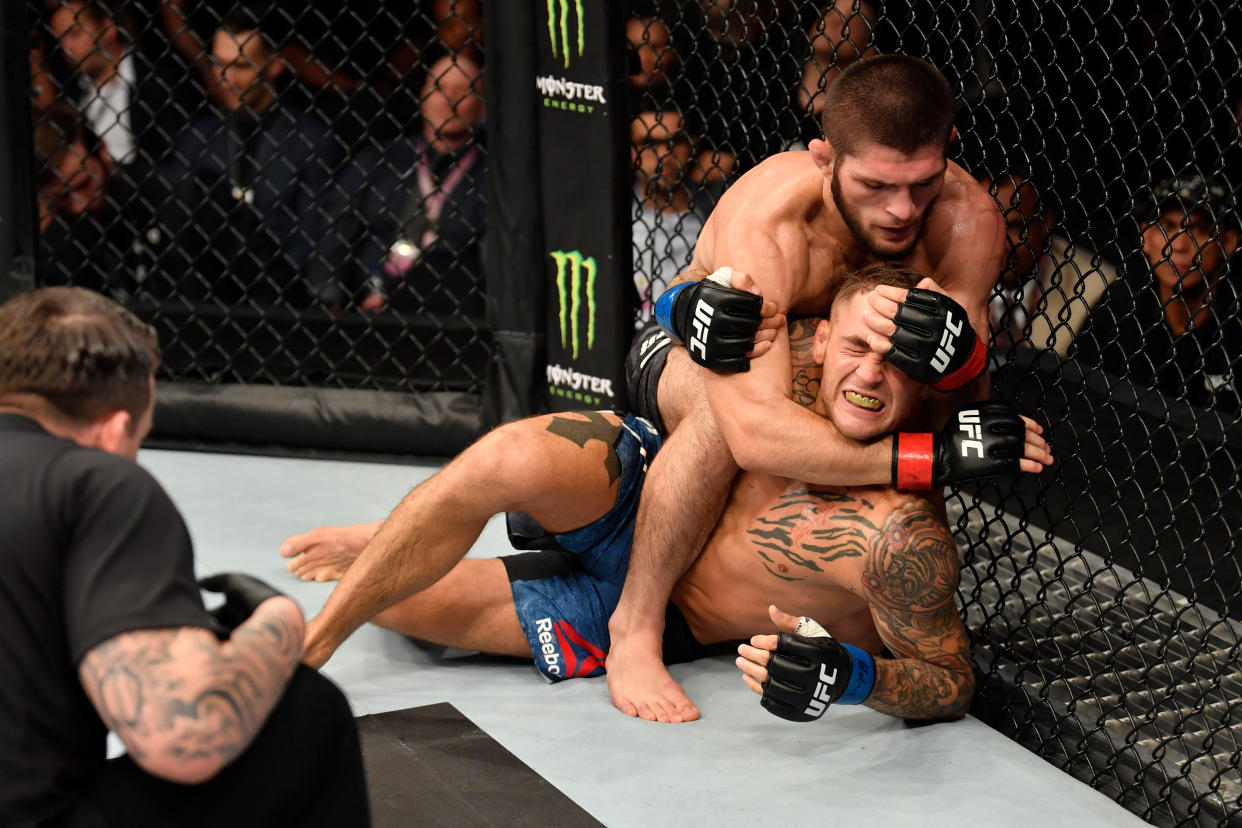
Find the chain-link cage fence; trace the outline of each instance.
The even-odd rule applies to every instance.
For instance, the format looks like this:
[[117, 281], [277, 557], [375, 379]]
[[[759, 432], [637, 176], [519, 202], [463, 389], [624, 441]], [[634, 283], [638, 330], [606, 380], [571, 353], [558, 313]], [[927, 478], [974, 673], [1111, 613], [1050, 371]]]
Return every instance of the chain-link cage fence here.
[[[953, 159], [985, 184], [1005, 212], [1013, 249], [992, 298], [993, 391], [1046, 422], [1059, 463], [1039, 477], [960, 489], [949, 500], [963, 555], [961, 596], [980, 676], [975, 713], [1156, 824], [1226, 824], [1242, 811], [1237, 721], [1242, 570], [1236, 552], [1242, 447], [1236, 365], [1242, 346], [1230, 261], [1238, 240], [1240, 56], [1227, 35], [1242, 20], [1227, 0], [1168, 0], [1098, 5], [1026, 0], [677, 1], [631, 0], [629, 22], [634, 276], [644, 308], [688, 262], [699, 230], [724, 188], [766, 156], [819, 138], [823, 92], [845, 66], [867, 54], [901, 52], [927, 58], [943, 70], [960, 97]], [[29, 0], [41, 241], [38, 282], [83, 284], [118, 298], [157, 326], [165, 350], [165, 379], [397, 391], [480, 390], [490, 335], [482, 319], [487, 156], [482, 141], [483, 34], [478, 0], [365, 0], [348, 3]]]
[[724, 188], [765, 156], [818, 139], [824, 90], [846, 65], [870, 53], [904, 52], [940, 66], [960, 96], [952, 158], [985, 185], [1005, 212], [1012, 253], [992, 297], [993, 391], [1045, 422], [1059, 463], [1035, 479], [956, 490], [949, 502], [963, 556], [962, 600], [980, 677], [975, 713], [1156, 824], [1227, 824], [1242, 818], [1239, 625], [1242, 611], [1242, 568], [1237, 549], [1242, 431], [1238, 422], [1242, 336], [1229, 260], [1238, 243], [1239, 116], [1242, 112], [1242, 56], [1227, 34], [1241, 22], [1236, 5], [1221, 0], [1100, 5], [993, 0], [949, 4], [932, 0], [666, 3], [632, 0], [628, 25], [634, 170], [633, 251], [641, 321], [650, 315], [650, 301], [689, 263], [698, 231]]
[[412, 392], [481, 392], [488, 351], [482, 264], [487, 194], [482, 30], [478, 0], [328, 2], [37, 0], [30, 3], [35, 135], [41, 233], [38, 283], [83, 285], [117, 298], [158, 329], [164, 352], [161, 379]]

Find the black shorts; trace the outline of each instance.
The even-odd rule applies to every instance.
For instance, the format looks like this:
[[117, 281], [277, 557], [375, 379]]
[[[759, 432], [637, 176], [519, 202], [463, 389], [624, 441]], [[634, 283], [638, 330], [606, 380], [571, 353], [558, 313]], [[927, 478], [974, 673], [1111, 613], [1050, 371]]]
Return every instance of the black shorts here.
[[667, 431], [660, 415], [657, 395], [659, 380], [674, 341], [652, 321], [636, 335], [625, 361], [625, 375], [631, 412], [653, 423], [661, 436], [667, 436]]

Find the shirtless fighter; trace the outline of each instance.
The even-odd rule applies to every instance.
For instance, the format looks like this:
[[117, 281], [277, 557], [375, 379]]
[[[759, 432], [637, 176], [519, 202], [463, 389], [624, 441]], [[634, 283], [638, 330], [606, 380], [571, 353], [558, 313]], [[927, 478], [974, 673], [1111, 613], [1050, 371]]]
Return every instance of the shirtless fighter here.
[[[725, 193], [700, 234], [689, 271], [656, 302], [656, 326], [637, 336], [627, 367], [631, 407], [667, 434], [667, 444], [653, 465], [638, 512], [633, 553], [622, 598], [610, 622], [611, 642], [607, 677], [613, 703], [623, 712], [650, 720], [678, 722], [696, 719], [699, 712], [663, 666], [660, 647], [665, 604], [676, 580], [694, 559], [721, 511], [737, 468], [824, 485], [889, 485], [908, 490], [932, 490], [979, 474], [968, 457], [947, 467], [928, 462], [940, 443], [932, 432], [955, 406], [988, 396], [985, 360], [988, 298], [1005, 261], [1005, 222], [996, 204], [971, 176], [944, 156], [952, 138], [955, 101], [947, 81], [932, 65], [907, 56], [889, 55], [860, 60], [847, 68], [828, 90], [824, 113], [825, 141], [812, 141], [808, 151], [781, 153], [756, 166]], [[823, 315], [847, 271], [875, 261], [900, 262], [932, 277], [914, 290], [880, 287], [858, 306], [870, 346], [907, 374], [937, 388], [918, 420], [906, 424], [922, 431], [861, 442], [791, 399], [789, 346], [782, 315]], [[878, 405], [875, 399], [854, 398], [855, 406]]]
[[[544, 415], [507, 424], [490, 433], [409, 494], [384, 523], [321, 529], [289, 539], [281, 549], [293, 571], [306, 579], [342, 578], [320, 614], [307, 624], [306, 661], [319, 666], [366, 619], [425, 641], [532, 659], [549, 680], [600, 674], [608, 649], [608, 618], [626, 573], [633, 520], [647, 464], [662, 443], [656, 430], [641, 418], [596, 412]], [[733, 485], [726, 508], [703, 553], [677, 583], [667, 610], [665, 655], [682, 660], [709, 653], [713, 644], [726, 642], [726, 652], [752, 632], [792, 631], [795, 619], [768, 610], [771, 604], [817, 619], [841, 643], [782, 638], [774, 658], [747, 647], [746, 674], [775, 677], [763, 690], [767, 709], [796, 720], [823, 709], [824, 700], [863, 703], [886, 713], [911, 718], [941, 718], [964, 713], [974, 688], [967, 643], [954, 598], [959, 569], [957, 552], [937, 499], [883, 485], [857, 488], [810, 486], [763, 472], [743, 472]], [[861, 317], [867, 290], [879, 282], [913, 286], [919, 275], [881, 263], [850, 275], [840, 288], [830, 321], [795, 323], [794, 345], [801, 358], [797, 374], [813, 415], [828, 418], [849, 438], [867, 442], [906, 423], [931, 391], [870, 350]], [[981, 454], [991, 475], [1038, 471], [1050, 459], [1038, 426], [994, 404], [960, 413], [961, 422], [943, 435], [952, 452]], [[484, 560], [462, 559], [493, 513], [521, 509], [554, 535], [562, 548]], [[818, 676], [820, 663], [839, 670], [841, 690], [818, 690], [803, 674]], [[873, 660], [884, 645], [897, 658]]]

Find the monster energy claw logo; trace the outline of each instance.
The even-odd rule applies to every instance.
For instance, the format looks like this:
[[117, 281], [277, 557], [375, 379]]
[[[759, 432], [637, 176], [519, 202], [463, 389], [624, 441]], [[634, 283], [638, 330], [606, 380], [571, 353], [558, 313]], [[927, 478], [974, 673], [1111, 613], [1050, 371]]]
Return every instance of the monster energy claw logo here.
[[[570, 348], [573, 360], [579, 357], [581, 308], [584, 295], [587, 304], [585, 344], [588, 350], [593, 349], [595, 338], [596, 312], [595, 287], [597, 267], [594, 257], [585, 257], [577, 250], [567, 251], [552, 251], [550, 255], [556, 264], [556, 282], [558, 298], [558, 320], [562, 348]], [[585, 286], [582, 280], [585, 273]]]
[[[547, 9], [548, 31], [553, 57], [563, 56], [564, 67], [568, 68], [570, 64], [570, 0], [547, 0]], [[573, 6], [576, 19], [576, 36], [577, 54], [580, 58], [584, 53], [585, 38], [584, 11], [582, 0], [573, 0]]]

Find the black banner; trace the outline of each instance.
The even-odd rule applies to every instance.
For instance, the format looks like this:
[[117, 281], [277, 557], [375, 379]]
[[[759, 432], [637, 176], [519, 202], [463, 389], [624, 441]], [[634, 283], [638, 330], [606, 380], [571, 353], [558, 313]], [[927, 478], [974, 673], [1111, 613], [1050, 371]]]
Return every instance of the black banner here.
[[536, 80], [540, 142], [540, 172], [549, 298], [546, 376], [550, 407], [554, 410], [589, 408], [624, 408], [623, 358], [632, 334], [632, 310], [625, 287], [630, 275], [628, 164], [624, 98], [613, 53], [624, 43], [620, 5], [597, 0], [555, 0], [538, 6]]

